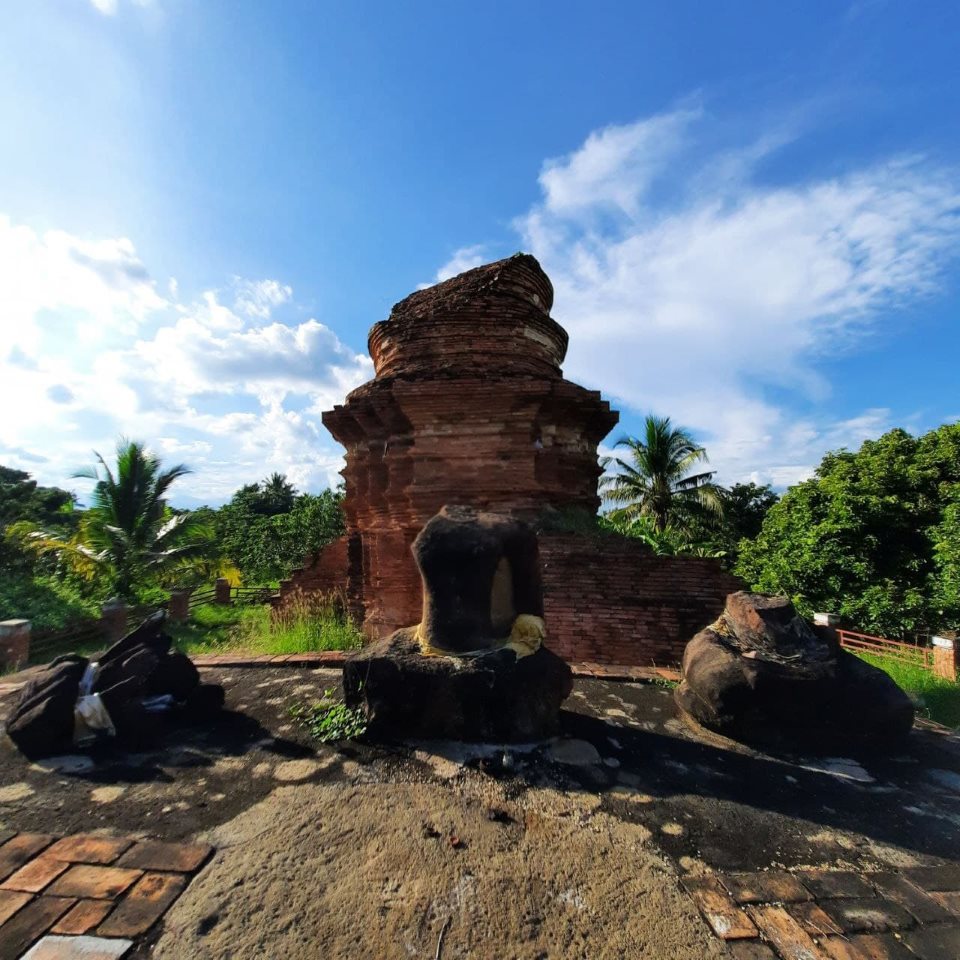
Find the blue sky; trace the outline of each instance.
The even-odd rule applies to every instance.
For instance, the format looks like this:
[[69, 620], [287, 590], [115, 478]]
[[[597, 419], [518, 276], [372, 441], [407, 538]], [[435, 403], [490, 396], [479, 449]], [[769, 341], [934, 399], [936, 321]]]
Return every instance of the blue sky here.
[[790, 484], [809, 474], [825, 450], [853, 445], [898, 424], [919, 431], [958, 417], [960, 154], [957, 66], [960, 6], [952, 2], [654, 3], [323, 3], [304, 0], [4, 0], [0, 15], [0, 461], [84, 493], [70, 474], [125, 433], [196, 470], [180, 488], [179, 503], [221, 502], [237, 487], [279, 469], [310, 491], [336, 481], [341, 455], [318, 416], [371, 374], [365, 332], [416, 286], [522, 249], [538, 256], [556, 285], [554, 315], [572, 334], [566, 376], [605, 392], [623, 414], [609, 444], [653, 410], [686, 425], [705, 443], [720, 479]]

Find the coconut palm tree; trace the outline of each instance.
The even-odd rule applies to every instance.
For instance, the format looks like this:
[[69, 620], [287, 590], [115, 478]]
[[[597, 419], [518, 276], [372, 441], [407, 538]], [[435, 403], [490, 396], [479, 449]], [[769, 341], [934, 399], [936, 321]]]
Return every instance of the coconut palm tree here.
[[708, 462], [705, 449], [697, 444], [686, 429], [672, 426], [670, 419], [650, 415], [645, 418], [643, 438], [623, 437], [614, 446], [627, 448], [628, 458], [607, 458], [603, 465], [617, 467], [617, 472], [605, 475], [600, 482], [601, 493], [608, 502], [621, 505], [610, 514], [616, 521], [628, 523], [642, 517], [653, 521], [654, 532], [661, 533], [669, 528], [684, 532], [705, 515], [719, 516], [722, 512], [721, 489], [712, 482], [713, 471], [689, 473], [696, 465]]
[[173, 512], [164, 498], [172, 484], [192, 471], [181, 464], [163, 470], [160, 460], [140, 443], [121, 438], [118, 443], [116, 464], [113, 470], [101, 455], [95, 452], [99, 465], [76, 472], [74, 476], [96, 480], [92, 496], [92, 505], [83, 515], [77, 535], [68, 540], [40, 531], [31, 531], [24, 541], [38, 553], [56, 553], [75, 572], [89, 579], [104, 577], [115, 594], [125, 599], [132, 597], [137, 586], [157, 581], [167, 572], [202, 556], [212, 545], [210, 526], [192, 514]]

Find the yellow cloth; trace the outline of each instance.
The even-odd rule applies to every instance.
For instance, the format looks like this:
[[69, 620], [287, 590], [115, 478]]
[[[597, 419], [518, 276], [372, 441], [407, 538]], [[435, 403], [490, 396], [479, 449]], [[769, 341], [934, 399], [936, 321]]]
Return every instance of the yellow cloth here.
[[509, 636], [500, 647], [459, 653], [455, 653], [432, 646], [424, 635], [422, 622], [416, 626], [414, 636], [424, 656], [479, 656], [505, 647], [514, 650], [518, 659], [534, 653], [540, 648], [546, 635], [545, 624], [542, 618], [533, 615], [521, 614], [515, 619]]

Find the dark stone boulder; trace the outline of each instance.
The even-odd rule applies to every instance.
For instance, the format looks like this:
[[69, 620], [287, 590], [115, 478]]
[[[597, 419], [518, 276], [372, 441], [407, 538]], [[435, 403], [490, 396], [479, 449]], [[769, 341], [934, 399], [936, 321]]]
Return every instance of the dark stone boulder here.
[[[75, 654], [59, 657], [25, 687], [4, 728], [22, 753], [36, 759], [113, 738], [129, 746], [150, 741], [158, 731], [158, 719], [164, 716], [198, 721], [221, 709], [224, 701], [222, 686], [202, 683], [195, 665], [183, 654], [171, 650], [172, 639], [164, 632], [165, 612], [159, 610], [102, 654], [97, 662]], [[81, 701], [95, 697], [99, 716], [113, 728], [83, 728]]]
[[887, 674], [839, 648], [829, 632], [821, 634], [796, 613], [788, 599], [741, 592], [729, 595], [722, 617], [691, 640], [683, 655], [681, 684], [675, 694], [680, 710], [707, 728], [741, 740], [827, 750], [857, 747], [886, 748], [910, 733], [915, 710], [909, 698]]
[[375, 739], [452, 739], [480, 742], [529, 742], [558, 734], [558, 716], [562, 702], [569, 696], [572, 686], [571, 668], [559, 657], [543, 647], [529, 656], [518, 658], [511, 649], [500, 649], [475, 657], [424, 656], [415, 637], [415, 628], [406, 628], [352, 656], [344, 666], [344, 689], [346, 705], [361, 708], [368, 719], [368, 734]]
[[526, 524], [513, 518], [460, 507], [445, 507], [419, 532], [412, 549], [423, 580], [422, 620], [349, 658], [343, 670], [346, 704], [361, 708], [367, 716], [369, 736], [385, 739], [432, 738], [480, 741], [532, 741], [557, 733], [559, 708], [572, 689], [572, 672], [564, 661], [541, 645], [544, 634], [542, 593], [536, 534]]

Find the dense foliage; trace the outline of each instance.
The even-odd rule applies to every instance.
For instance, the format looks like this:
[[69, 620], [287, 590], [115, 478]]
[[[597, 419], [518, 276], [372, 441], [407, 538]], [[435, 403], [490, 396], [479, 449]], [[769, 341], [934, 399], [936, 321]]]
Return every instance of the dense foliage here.
[[226, 505], [211, 513], [222, 553], [240, 572], [244, 581], [253, 584], [273, 583], [288, 575], [292, 569], [300, 566], [305, 557], [343, 534], [342, 492], [327, 489], [318, 494], [300, 494], [279, 475], [275, 474], [264, 483], [243, 486]]
[[787, 593], [805, 614], [820, 610], [838, 613], [851, 627], [896, 638], [960, 626], [960, 424], [946, 425], [917, 438], [898, 428], [854, 451], [827, 454], [812, 479], [791, 488], [767, 514], [757, 539], [744, 543], [736, 570], [757, 590]]

